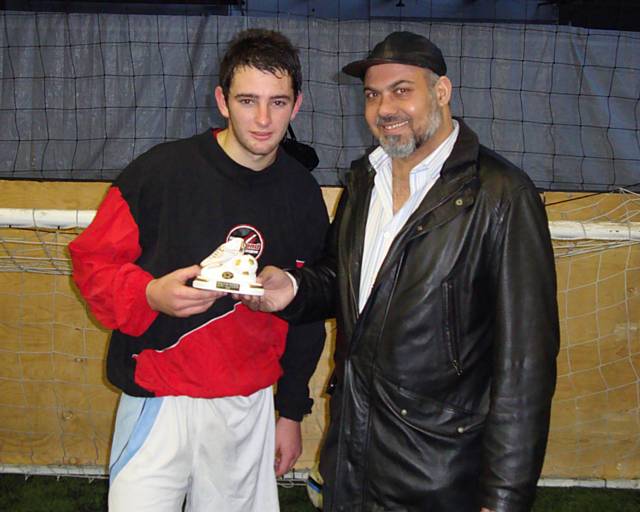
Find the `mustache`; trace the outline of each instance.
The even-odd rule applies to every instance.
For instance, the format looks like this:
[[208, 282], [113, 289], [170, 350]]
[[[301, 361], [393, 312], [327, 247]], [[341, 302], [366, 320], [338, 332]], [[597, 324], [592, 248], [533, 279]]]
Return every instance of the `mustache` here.
[[407, 121], [409, 120], [409, 118], [405, 116], [377, 116], [376, 121], [376, 125], [379, 126], [386, 124], [390, 124]]

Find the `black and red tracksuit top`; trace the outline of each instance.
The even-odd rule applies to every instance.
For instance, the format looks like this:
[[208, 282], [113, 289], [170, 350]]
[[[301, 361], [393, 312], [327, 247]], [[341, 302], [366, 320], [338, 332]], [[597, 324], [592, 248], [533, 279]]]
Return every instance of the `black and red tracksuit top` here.
[[188, 318], [177, 318], [153, 311], [146, 301], [146, 287], [151, 279], [199, 262], [232, 236], [244, 237], [249, 252], [256, 257], [260, 268], [269, 264], [289, 268], [313, 261], [320, 253], [328, 223], [326, 211], [319, 186], [307, 170], [280, 148], [274, 163], [258, 173], [229, 159], [210, 130], [190, 138], [158, 145], [134, 160], [112, 184], [91, 225], [69, 245], [73, 266], [73, 278], [98, 322], [113, 330], [107, 358], [107, 376], [114, 385], [132, 396], [156, 396], [179, 395], [207, 398], [250, 394], [279, 380], [276, 404], [283, 416], [298, 420], [311, 409], [307, 383], [315, 368], [325, 338], [322, 323], [291, 326], [275, 315], [253, 311], [227, 297], [217, 300], [208, 311]]

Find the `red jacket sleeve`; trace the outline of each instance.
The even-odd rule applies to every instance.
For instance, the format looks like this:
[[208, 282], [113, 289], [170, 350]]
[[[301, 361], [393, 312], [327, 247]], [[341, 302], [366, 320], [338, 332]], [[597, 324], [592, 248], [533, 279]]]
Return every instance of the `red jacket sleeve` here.
[[110, 329], [117, 329], [126, 334], [133, 336], [142, 335], [159, 314], [149, 307], [146, 297], [146, 286], [154, 277], [134, 263], [142, 252], [139, 242], [139, 230], [128, 206], [117, 187], [111, 187], [99, 208], [93, 222], [75, 239], [69, 245], [73, 269], [73, 278], [81, 293], [86, 300], [92, 313], [101, 324]]

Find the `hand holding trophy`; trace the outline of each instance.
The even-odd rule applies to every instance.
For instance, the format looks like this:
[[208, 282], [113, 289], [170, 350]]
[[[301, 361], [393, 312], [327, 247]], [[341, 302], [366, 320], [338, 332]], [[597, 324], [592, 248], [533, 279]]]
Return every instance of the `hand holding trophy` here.
[[264, 292], [262, 285], [256, 282], [256, 272], [258, 267], [256, 259], [252, 256], [244, 253], [245, 243], [242, 238], [231, 237], [229, 241], [221, 245], [209, 256], [202, 261], [200, 265], [202, 269], [200, 273], [193, 281], [193, 286], [200, 289], [213, 290], [243, 295], [249, 295], [262, 296]]

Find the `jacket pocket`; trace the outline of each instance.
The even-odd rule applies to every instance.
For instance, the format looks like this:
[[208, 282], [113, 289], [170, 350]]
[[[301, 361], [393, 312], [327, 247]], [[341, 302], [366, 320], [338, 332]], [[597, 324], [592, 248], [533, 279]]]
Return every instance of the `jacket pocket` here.
[[444, 314], [443, 331], [443, 335], [447, 348], [450, 363], [458, 375], [462, 375], [463, 369], [460, 359], [459, 342], [459, 327], [458, 312], [455, 289], [453, 280], [449, 280], [442, 283], [443, 310]]
[[458, 438], [476, 431], [484, 425], [485, 415], [473, 412], [424, 396], [419, 395], [379, 377], [376, 384], [377, 390], [381, 401], [389, 412], [399, 421], [414, 430], [431, 437]]

